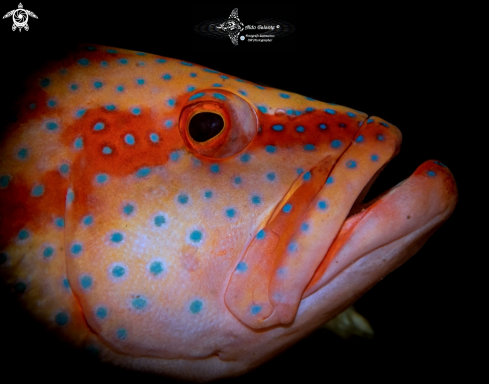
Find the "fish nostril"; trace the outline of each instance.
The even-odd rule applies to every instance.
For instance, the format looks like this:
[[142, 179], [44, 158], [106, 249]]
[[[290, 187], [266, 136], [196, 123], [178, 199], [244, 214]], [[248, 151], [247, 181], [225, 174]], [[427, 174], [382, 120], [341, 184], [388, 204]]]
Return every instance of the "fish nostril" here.
[[222, 131], [224, 126], [224, 122], [221, 116], [215, 113], [205, 112], [194, 115], [190, 121], [189, 126], [189, 133], [193, 140], [200, 142], [204, 142], [218, 135]]

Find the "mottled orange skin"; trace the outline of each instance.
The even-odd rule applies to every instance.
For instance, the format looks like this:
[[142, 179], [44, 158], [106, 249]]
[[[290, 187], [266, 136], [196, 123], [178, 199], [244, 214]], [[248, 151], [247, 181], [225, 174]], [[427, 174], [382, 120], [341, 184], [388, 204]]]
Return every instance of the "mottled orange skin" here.
[[[385, 275], [411, 257], [453, 210], [458, 195], [451, 172], [435, 161], [424, 162], [408, 180], [361, 211], [364, 188], [399, 150], [401, 139], [400, 130], [382, 120], [348, 108], [312, 100], [296, 94], [263, 87], [181, 61], [119, 49], [114, 54], [103, 46], [81, 47], [67, 58], [51, 64], [30, 79], [27, 92], [18, 102], [18, 120], [8, 127], [0, 149], [0, 249], [3, 259], [0, 272], [5, 285], [23, 284], [22, 303], [41, 322], [75, 345], [96, 350], [103, 361], [198, 381], [240, 374], [259, 365], [340, 312]], [[187, 133], [186, 108], [197, 106], [205, 111], [205, 102], [215, 103], [223, 114], [226, 125], [219, 142], [192, 145]], [[109, 179], [101, 184], [96, 178], [103, 173]], [[116, 275], [115, 267], [124, 268], [123, 276]], [[82, 138], [83, 148], [74, 146]], [[290, 251], [291, 241], [299, 246]], [[63, 163], [70, 169], [62, 173]]]

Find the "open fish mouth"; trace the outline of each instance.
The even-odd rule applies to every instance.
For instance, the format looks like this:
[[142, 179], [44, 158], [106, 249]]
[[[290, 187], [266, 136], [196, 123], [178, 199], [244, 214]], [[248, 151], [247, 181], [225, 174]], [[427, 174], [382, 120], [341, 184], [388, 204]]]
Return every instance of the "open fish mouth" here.
[[[361, 267], [359, 261], [363, 259], [385, 260], [376, 271], [368, 270], [369, 279], [378, 275], [377, 281], [404, 262], [418, 250], [439, 225], [448, 218], [455, 206], [457, 197], [455, 181], [449, 170], [440, 162], [428, 161], [419, 166], [412, 176], [366, 204], [361, 203], [373, 182], [388, 162], [398, 153], [402, 138], [399, 129], [374, 116], [361, 126], [351, 143], [338, 157], [327, 155], [314, 167], [299, 177], [262, 226], [244, 253], [230, 279], [225, 296], [226, 306], [240, 321], [252, 328], [258, 329], [292, 322], [296, 316], [301, 300], [328, 286], [338, 275], [349, 268]], [[351, 283], [353, 291], [364, 282], [360, 280]], [[366, 289], [362, 289], [356, 297], [362, 296]]]

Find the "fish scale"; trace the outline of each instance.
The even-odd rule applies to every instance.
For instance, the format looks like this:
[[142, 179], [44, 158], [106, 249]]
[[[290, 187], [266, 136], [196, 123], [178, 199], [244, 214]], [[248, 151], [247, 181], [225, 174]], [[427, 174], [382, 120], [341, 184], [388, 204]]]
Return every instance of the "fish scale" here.
[[[214, 378], [245, 372], [280, 350], [284, 333], [290, 336], [288, 345], [312, 328], [311, 311], [320, 302], [328, 302], [328, 320], [358, 293], [390, 271], [382, 266], [382, 276], [373, 273], [352, 283], [354, 288], [339, 301], [328, 287], [329, 282], [347, 273], [365, 255], [347, 241], [357, 239], [351, 227], [367, 233], [362, 239], [372, 238], [372, 255], [389, 235], [378, 238], [382, 230], [373, 231], [361, 218], [373, 216], [380, 227], [389, 227], [392, 214], [382, 217], [382, 212], [396, 209], [403, 186], [351, 218], [349, 213], [365, 186], [399, 150], [401, 135], [397, 128], [381, 119], [341, 106], [324, 103], [293, 93], [262, 86], [191, 63], [150, 54], [94, 45], [82, 45], [65, 58], [52, 63], [28, 80], [28, 91], [17, 101], [17, 121], [8, 127], [2, 143], [0, 163], [0, 271], [3, 282], [21, 292], [21, 302], [38, 320], [78, 347], [96, 351], [102, 360], [186, 378]], [[417, 230], [439, 222], [423, 218], [447, 219], [456, 202], [456, 186], [447, 168], [435, 161], [424, 163], [405, 185], [433, 190], [438, 198], [426, 215], [411, 213], [414, 219], [399, 232], [407, 248], [425, 235]], [[207, 111], [219, 115], [225, 124], [222, 131], [205, 142], [196, 142], [187, 129], [192, 116]], [[336, 268], [330, 266], [340, 254], [345, 254]], [[430, 193], [415, 194], [421, 200], [430, 198]], [[412, 204], [413, 213], [423, 204]], [[292, 328], [273, 327], [285, 324]]]

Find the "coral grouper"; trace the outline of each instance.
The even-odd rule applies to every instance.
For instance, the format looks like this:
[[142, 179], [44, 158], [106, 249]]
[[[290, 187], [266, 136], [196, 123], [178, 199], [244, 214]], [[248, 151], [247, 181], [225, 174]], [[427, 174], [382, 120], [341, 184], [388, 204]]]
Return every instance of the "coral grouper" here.
[[258, 85], [192, 63], [123, 49], [82, 45], [65, 58], [51, 63], [28, 80], [27, 91], [17, 102], [17, 120], [4, 128], [0, 151], [0, 274], [2, 282], [17, 292], [22, 304], [38, 321], [77, 347], [97, 351], [100, 359], [124, 366], [192, 380], [205, 380], [241, 374], [262, 363], [340, 313], [388, 273], [406, 261], [451, 214], [458, 198], [454, 177], [441, 162], [430, 160], [419, 166], [410, 178], [371, 202], [362, 202], [375, 177], [399, 150], [402, 133], [392, 124], [349, 108], [320, 102], [300, 95]]

